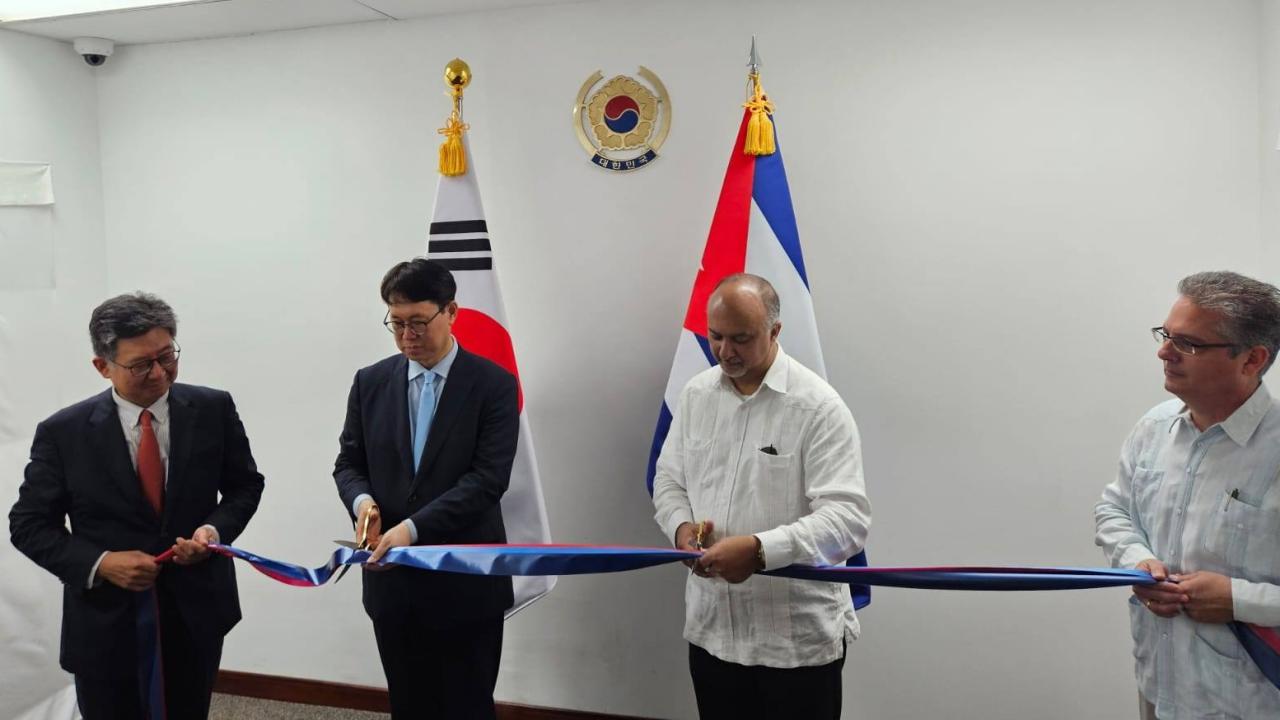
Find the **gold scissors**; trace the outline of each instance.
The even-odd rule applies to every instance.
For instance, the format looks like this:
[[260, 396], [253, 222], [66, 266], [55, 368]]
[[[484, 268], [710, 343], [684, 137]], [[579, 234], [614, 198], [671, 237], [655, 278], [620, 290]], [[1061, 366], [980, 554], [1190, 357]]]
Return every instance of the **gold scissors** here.
[[[360, 525], [359, 532], [356, 544], [349, 541], [337, 540], [334, 542], [357, 551], [366, 551], [370, 549], [368, 538], [368, 533], [370, 518], [373, 513], [372, 509], [365, 513]], [[342, 566], [334, 580], [335, 584], [343, 578], [351, 566], [350, 564]]]

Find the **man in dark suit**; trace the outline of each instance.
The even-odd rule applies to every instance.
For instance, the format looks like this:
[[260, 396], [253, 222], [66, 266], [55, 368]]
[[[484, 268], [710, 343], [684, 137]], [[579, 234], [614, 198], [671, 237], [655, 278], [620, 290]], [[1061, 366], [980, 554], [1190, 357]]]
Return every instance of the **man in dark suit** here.
[[[392, 547], [414, 544], [486, 544], [507, 542], [499, 502], [507, 488], [518, 437], [517, 381], [507, 370], [460, 347], [450, 331], [458, 313], [455, 279], [443, 265], [420, 258], [397, 264], [382, 279], [381, 296], [388, 309], [384, 323], [393, 334], [400, 353], [357, 371], [351, 390], [334, 475], [341, 499], [359, 529], [367, 524], [375, 563]], [[430, 572], [406, 567], [365, 567], [363, 601], [374, 628], [395, 719], [446, 718], [482, 719], [495, 717], [493, 699], [501, 652], [504, 611], [514, 602], [510, 578]]]
[[[201, 718], [206, 717], [225, 635], [241, 616], [232, 560], [209, 552], [209, 542], [230, 543], [240, 534], [256, 510], [265, 483], [256, 468], [244, 430], [229, 393], [175, 382], [178, 368], [177, 320], [170, 306], [153, 295], [138, 293], [110, 298], [94, 310], [90, 322], [94, 366], [113, 388], [59, 411], [38, 425], [19, 497], [9, 514], [12, 545], [64, 582], [61, 665], [75, 676], [79, 705], [85, 720], [108, 718]], [[172, 548], [176, 564], [157, 565], [155, 555]]]

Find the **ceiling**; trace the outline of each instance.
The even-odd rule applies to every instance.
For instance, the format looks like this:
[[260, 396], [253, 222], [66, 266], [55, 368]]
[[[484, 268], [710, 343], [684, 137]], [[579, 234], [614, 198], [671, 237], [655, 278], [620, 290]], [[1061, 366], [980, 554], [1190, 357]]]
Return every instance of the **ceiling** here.
[[484, 11], [528, 6], [561, 4], [566, 0], [194, 0], [181, 4], [76, 15], [49, 19], [0, 22], [0, 28], [67, 41], [83, 36], [109, 38], [120, 44], [142, 44], [245, 35], [267, 32], [383, 20], [396, 20], [454, 13]]

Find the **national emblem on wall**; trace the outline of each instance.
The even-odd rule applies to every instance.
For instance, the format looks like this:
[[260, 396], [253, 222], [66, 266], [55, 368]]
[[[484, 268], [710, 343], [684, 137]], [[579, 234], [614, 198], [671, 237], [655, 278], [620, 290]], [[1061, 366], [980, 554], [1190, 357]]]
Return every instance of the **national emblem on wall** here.
[[591, 162], [599, 167], [614, 171], [628, 171], [647, 166], [654, 160], [670, 129], [671, 113], [670, 101], [664, 86], [655, 74], [641, 65], [636, 76], [618, 75], [604, 82], [604, 74], [597, 70], [582, 86], [578, 94], [573, 114], [575, 131], [584, 149], [591, 154]]

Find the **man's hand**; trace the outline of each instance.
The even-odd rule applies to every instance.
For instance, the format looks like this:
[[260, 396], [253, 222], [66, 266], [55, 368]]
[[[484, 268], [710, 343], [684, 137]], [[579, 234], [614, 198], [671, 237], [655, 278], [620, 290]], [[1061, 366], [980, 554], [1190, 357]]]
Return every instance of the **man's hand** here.
[[[355, 527], [355, 543], [366, 542], [368, 547], [374, 547], [378, 545], [382, 537], [381, 518], [379, 507], [372, 499], [366, 499], [359, 504]], [[362, 529], [366, 529], [366, 534], [362, 537]]]
[[[703, 535], [701, 539], [702, 547], [698, 547], [698, 523], [686, 522], [681, 524], [677, 530], [674, 545], [676, 549], [688, 552], [701, 552], [705, 547], [709, 547], [712, 543], [711, 537], [714, 530], [714, 522], [707, 520], [701, 523], [703, 527]], [[695, 558], [681, 561], [696, 574], [707, 578], [705, 571], [698, 567]]]
[[378, 563], [388, 550], [394, 547], [407, 546], [411, 544], [411, 536], [408, 528], [404, 523], [400, 523], [386, 533], [382, 535], [366, 565], [369, 569], [385, 569], [383, 568], [372, 568], [371, 565]]
[[104, 580], [124, 589], [137, 592], [149, 589], [153, 585], [160, 570], [160, 566], [156, 564], [154, 556], [140, 551], [119, 551], [107, 553], [99, 564], [97, 574]]
[[751, 576], [757, 569], [757, 540], [753, 535], [727, 537], [719, 540], [696, 561], [696, 565], [709, 577], [721, 577], [731, 583], [741, 583]]
[[1151, 586], [1133, 586], [1133, 592], [1152, 613], [1165, 618], [1171, 618], [1179, 614], [1183, 605], [1190, 599], [1180, 585], [1170, 582], [1166, 566], [1160, 560], [1150, 559], [1137, 564], [1136, 569], [1148, 571], [1159, 583]]
[[1184, 603], [1183, 609], [1193, 621], [1205, 623], [1226, 623], [1234, 620], [1231, 581], [1229, 577], [1211, 572], [1199, 571], [1175, 576], [1178, 586], [1190, 599]]
[[205, 559], [210, 555], [209, 542], [216, 542], [216, 537], [209, 527], [201, 526], [194, 531], [190, 540], [179, 537], [172, 548], [175, 562], [180, 565], [192, 565]]

